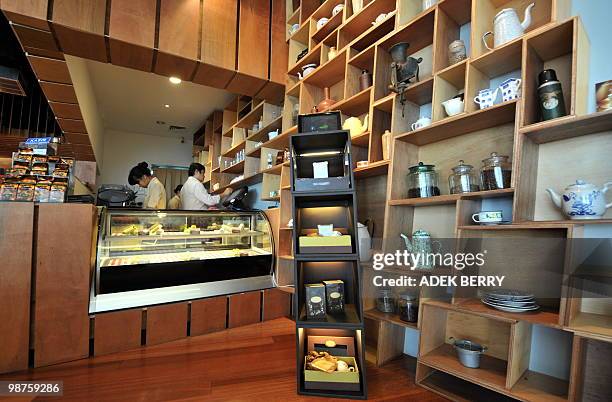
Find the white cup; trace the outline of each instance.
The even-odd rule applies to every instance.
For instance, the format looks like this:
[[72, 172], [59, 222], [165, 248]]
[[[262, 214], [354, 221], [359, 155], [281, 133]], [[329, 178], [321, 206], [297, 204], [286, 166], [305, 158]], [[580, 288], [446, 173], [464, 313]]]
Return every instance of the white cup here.
[[472, 215], [472, 219], [475, 223], [488, 224], [497, 224], [502, 222], [503, 218], [502, 211], [482, 211]]
[[413, 131], [431, 125], [431, 119], [428, 117], [422, 117], [410, 126]]

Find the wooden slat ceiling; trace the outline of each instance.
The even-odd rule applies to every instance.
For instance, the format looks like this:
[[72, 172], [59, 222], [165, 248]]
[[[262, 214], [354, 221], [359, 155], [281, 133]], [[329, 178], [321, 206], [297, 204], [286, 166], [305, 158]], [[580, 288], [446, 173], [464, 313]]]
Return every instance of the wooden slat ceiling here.
[[78, 139], [79, 143], [75, 151], [78, 159], [95, 160], [91, 146], [85, 149], [84, 138], [73, 135], [87, 133], [64, 58], [66, 54], [168, 76], [178, 76], [183, 79], [245, 95], [255, 96], [280, 104], [284, 95], [284, 72], [287, 68], [287, 53], [288, 45], [285, 41], [285, 0], [262, 1], [258, 0], [182, 0], [179, 6], [171, 0], [138, 0], [122, 1], [100, 0], [79, 1], [19, 0], [1, 0], [0, 7], [11, 23], [47, 98], [58, 118], [59, 125], [68, 138]]

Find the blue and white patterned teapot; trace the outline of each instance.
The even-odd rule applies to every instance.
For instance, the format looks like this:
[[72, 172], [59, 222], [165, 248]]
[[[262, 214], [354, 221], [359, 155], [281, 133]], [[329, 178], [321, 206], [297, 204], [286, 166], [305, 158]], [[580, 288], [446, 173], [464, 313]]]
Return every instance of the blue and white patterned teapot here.
[[553, 190], [549, 188], [546, 190], [551, 197], [554, 204], [564, 212], [570, 219], [577, 220], [601, 219], [605, 213], [607, 208], [612, 207], [612, 202], [606, 205], [605, 194], [610, 187], [612, 187], [612, 182], [606, 183], [601, 189], [594, 185], [581, 180], [576, 180], [576, 183], [565, 188], [565, 192], [561, 195], [558, 194]]

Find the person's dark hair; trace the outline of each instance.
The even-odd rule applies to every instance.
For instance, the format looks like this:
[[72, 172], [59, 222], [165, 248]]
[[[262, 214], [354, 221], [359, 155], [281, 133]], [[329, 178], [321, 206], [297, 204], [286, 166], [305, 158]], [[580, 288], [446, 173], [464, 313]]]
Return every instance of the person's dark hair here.
[[146, 162], [141, 162], [130, 170], [128, 178], [128, 182], [130, 185], [134, 185], [138, 184], [138, 181], [144, 177], [151, 176], [151, 172]]
[[180, 184], [179, 185], [178, 184], [174, 190], [174, 193], [180, 193], [181, 190], [183, 186], [184, 185]]
[[189, 167], [188, 171], [188, 175], [193, 177], [196, 171], [201, 172], [202, 172], [206, 169], [205, 168], [202, 164], [198, 163], [192, 163]]

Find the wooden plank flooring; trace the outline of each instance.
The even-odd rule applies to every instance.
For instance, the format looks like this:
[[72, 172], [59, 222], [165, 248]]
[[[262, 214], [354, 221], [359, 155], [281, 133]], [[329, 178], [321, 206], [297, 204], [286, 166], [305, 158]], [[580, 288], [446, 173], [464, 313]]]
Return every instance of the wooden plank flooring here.
[[[295, 323], [289, 319], [282, 318], [274, 320], [228, 330], [223, 332], [188, 338], [164, 344], [37, 369], [19, 373], [0, 376], [0, 380], [64, 380], [64, 400], [83, 401], [166, 401], [170, 400], [195, 401], [316, 401], [325, 399], [298, 396], [296, 392], [295, 375]], [[414, 380], [415, 360], [407, 357], [393, 361], [382, 368], [367, 365], [369, 399], [379, 401], [445, 401], [441, 397], [415, 385]], [[34, 399], [11, 398], [10, 401]]]

